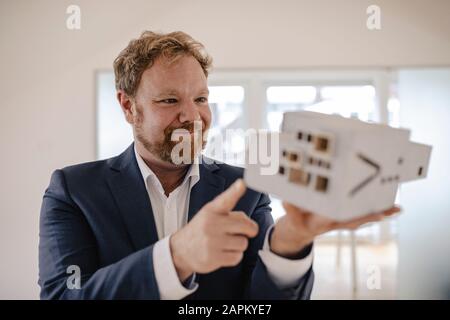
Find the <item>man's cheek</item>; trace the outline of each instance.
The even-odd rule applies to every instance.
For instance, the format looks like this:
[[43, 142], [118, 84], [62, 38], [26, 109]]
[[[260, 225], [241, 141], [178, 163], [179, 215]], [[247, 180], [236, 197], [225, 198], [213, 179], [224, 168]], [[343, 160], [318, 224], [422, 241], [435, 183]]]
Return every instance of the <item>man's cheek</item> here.
[[164, 142], [165, 138], [165, 134], [163, 129], [162, 128], [158, 128], [155, 126], [150, 125], [146, 126], [144, 130], [144, 134], [147, 139], [153, 143], [160, 143]]
[[206, 108], [200, 111], [200, 117], [203, 123], [205, 124], [206, 128], [208, 128], [211, 122], [212, 114], [210, 109], [208, 105]]

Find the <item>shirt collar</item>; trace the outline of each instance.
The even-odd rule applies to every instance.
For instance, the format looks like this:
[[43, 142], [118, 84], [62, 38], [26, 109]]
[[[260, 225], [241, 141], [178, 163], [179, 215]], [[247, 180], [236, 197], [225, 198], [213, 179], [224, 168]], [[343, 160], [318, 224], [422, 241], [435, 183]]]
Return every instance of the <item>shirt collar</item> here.
[[[152, 171], [139, 154], [136, 149], [136, 146], [134, 146], [134, 150], [137, 162], [139, 168], [144, 181], [145, 185], [148, 191], [148, 183], [149, 179], [155, 184], [160, 192], [164, 195], [164, 191], [160, 182], [155, 173]], [[190, 167], [181, 185], [183, 185], [190, 181], [190, 186], [191, 188], [200, 180], [199, 161], [194, 161], [194, 163]], [[195, 159], [199, 160], [199, 158]]]

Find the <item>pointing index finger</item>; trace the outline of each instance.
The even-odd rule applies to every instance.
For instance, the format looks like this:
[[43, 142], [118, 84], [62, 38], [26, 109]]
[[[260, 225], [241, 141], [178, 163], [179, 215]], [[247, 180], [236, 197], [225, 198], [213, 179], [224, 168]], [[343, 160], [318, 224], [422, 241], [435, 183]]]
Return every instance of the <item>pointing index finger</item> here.
[[210, 202], [210, 208], [215, 211], [219, 213], [227, 213], [233, 210], [239, 200], [244, 194], [246, 190], [246, 187], [242, 179], [237, 179], [232, 185]]

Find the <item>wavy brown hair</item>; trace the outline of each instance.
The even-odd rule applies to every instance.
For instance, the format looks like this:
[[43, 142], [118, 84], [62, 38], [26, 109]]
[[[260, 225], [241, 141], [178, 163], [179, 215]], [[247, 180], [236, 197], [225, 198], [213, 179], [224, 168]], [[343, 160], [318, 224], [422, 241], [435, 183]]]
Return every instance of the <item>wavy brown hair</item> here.
[[114, 62], [115, 82], [116, 90], [122, 90], [130, 97], [134, 98], [142, 75], [146, 69], [151, 67], [157, 58], [162, 57], [166, 58], [170, 64], [180, 57], [186, 55], [191, 55], [197, 60], [202, 68], [206, 78], [212, 63], [212, 59], [206, 52], [203, 45], [199, 42], [195, 40], [189, 35], [180, 31], [163, 34], [150, 31], [144, 31], [139, 38], [131, 40], [126, 48], [122, 50]]

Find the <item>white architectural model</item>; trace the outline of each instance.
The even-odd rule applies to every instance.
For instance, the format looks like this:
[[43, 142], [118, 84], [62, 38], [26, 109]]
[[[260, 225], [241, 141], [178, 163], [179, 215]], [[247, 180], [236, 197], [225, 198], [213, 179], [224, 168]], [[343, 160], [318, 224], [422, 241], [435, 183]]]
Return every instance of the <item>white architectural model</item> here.
[[273, 161], [279, 156], [278, 174], [270, 175], [261, 175], [261, 164], [248, 164], [245, 173], [245, 179], [248, 186], [256, 190], [272, 194], [286, 201], [312, 212], [337, 220], [346, 220], [367, 214], [384, 210], [393, 207], [399, 183], [426, 177], [431, 150], [430, 146], [409, 141], [410, 131], [405, 129], [397, 129], [384, 125], [369, 123], [336, 115], [329, 115], [303, 111], [304, 112], [285, 112], [280, 135], [279, 148], [271, 156]]

